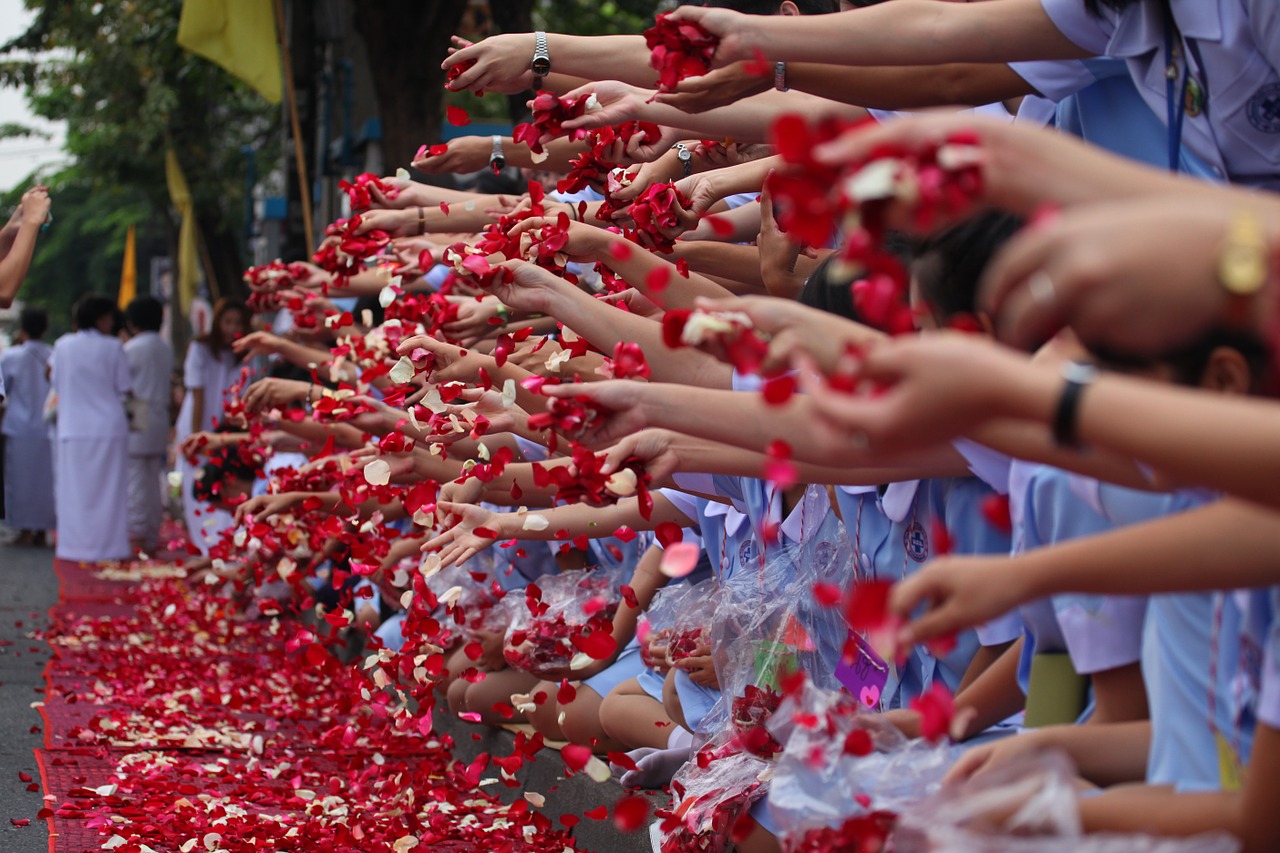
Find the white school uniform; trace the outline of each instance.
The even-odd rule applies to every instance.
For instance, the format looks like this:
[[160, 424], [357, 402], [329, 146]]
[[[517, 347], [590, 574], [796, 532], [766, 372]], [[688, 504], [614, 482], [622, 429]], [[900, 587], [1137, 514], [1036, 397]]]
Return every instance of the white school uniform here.
[[123, 401], [131, 386], [127, 362], [119, 339], [98, 332], [83, 330], [58, 340], [50, 359], [51, 379], [58, 398], [56, 485], [58, 542], [56, 555], [61, 559], [91, 562], [128, 557], [126, 466], [128, 431]]
[[153, 545], [157, 540], [163, 513], [163, 472], [168, 446], [170, 422], [169, 416], [173, 363], [172, 349], [162, 337], [154, 332], [142, 332], [124, 344], [134, 396], [147, 404], [147, 422], [145, 431], [130, 433], [128, 440], [128, 500], [130, 537]]
[[[184, 364], [184, 384], [188, 388], [176, 424], [176, 440], [179, 444], [194, 432], [211, 430], [223, 414], [225, 392], [240, 380], [241, 364], [232, 352], [226, 351], [216, 357], [205, 343], [191, 341]], [[192, 491], [196, 469], [180, 454], [177, 467], [182, 475], [182, 501], [187, 531], [192, 543], [206, 555], [221, 533], [234, 524], [233, 516], [227, 512], [197, 501]], [[200, 424], [192, 424], [195, 394], [201, 394], [203, 401], [203, 418]]]
[[[1170, 0], [1170, 8], [1182, 39], [1176, 95], [1181, 95], [1181, 72], [1189, 67], [1191, 77], [1205, 93], [1205, 109], [1185, 114], [1181, 143], [1205, 161], [1217, 177], [1236, 183], [1272, 189], [1280, 188], [1280, 21], [1280, 10], [1274, 0]], [[1162, 3], [1138, 3], [1119, 11], [1106, 8], [1097, 16], [1090, 14], [1079, 0], [1041, 0], [1045, 11], [1065, 37], [1090, 52], [1124, 60], [1141, 97], [1167, 127], [1169, 118], [1165, 25]]]
[[53, 448], [42, 413], [50, 385], [45, 373], [53, 347], [41, 341], [27, 341], [5, 351], [0, 358], [0, 385], [7, 398], [2, 432], [5, 437], [4, 487], [5, 491], [5, 521], [11, 527], [21, 530], [49, 530], [55, 527], [53, 484]]

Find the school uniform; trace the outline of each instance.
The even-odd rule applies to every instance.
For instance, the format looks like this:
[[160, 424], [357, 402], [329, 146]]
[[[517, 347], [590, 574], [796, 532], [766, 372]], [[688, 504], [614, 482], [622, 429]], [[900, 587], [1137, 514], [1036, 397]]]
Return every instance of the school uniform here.
[[145, 429], [130, 433], [128, 441], [128, 486], [129, 536], [149, 546], [156, 544], [163, 515], [163, 474], [168, 448], [170, 425], [169, 418], [173, 363], [172, 348], [158, 333], [141, 332], [123, 345], [129, 367], [134, 397], [145, 402], [147, 412]]
[[[1152, 111], [1138, 90], [1123, 60], [1107, 57], [1095, 57], [1091, 59], [1020, 62], [1009, 66], [1054, 105], [1047, 118], [1044, 111], [1029, 107], [1030, 114], [1046, 118], [1046, 123], [1110, 152], [1161, 169], [1169, 169], [1169, 130], [1165, 120]], [[1211, 181], [1223, 179], [1187, 146], [1178, 146], [1178, 172]], [[1020, 108], [1018, 122], [1030, 120]]]
[[42, 341], [26, 341], [7, 350], [0, 357], [0, 394], [5, 395], [6, 405], [2, 429], [4, 440], [4, 517], [8, 526], [20, 530], [52, 531], [56, 524], [53, 481], [53, 448], [43, 416], [43, 407], [51, 386], [46, 374], [52, 347]]
[[[212, 430], [224, 412], [224, 394], [240, 380], [242, 364], [229, 349], [217, 356], [201, 341], [191, 341], [184, 364], [184, 383], [187, 389], [176, 425], [176, 441], [180, 445], [184, 439], [196, 432]], [[195, 500], [193, 489], [196, 468], [180, 453], [177, 466], [182, 475], [182, 502], [188, 535], [191, 541], [205, 555], [223, 532], [233, 526], [234, 518], [230, 513]], [[195, 394], [202, 394], [203, 418], [200, 424], [193, 424]]]
[[115, 337], [84, 329], [57, 341], [50, 358], [52, 386], [58, 397], [56, 487], [58, 541], [56, 553], [60, 559], [90, 562], [129, 557], [126, 486], [128, 434], [124, 400], [131, 387], [128, 366], [121, 343]]
[[[1169, 7], [1177, 32], [1167, 29], [1163, 3], [1139, 3], [1118, 11], [1104, 7], [1099, 15], [1090, 14], [1078, 0], [1041, 0], [1044, 10], [1064, 36], [1088, 52], [1123, 60], [1140, 96], [1168, 130], [1182, 120], [1180, 143], [1201, 158], [1219, 179], [1262, 188], [1280, 189], [1280, 15], [1273, 0], [1170, 0]], [[1176, 48], [1172, 93], [1167, 75], [1172, 48]]]

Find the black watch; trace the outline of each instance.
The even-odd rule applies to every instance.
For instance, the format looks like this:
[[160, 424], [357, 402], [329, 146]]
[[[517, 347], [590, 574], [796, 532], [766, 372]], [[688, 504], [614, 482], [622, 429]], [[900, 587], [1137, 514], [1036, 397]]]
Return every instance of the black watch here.
[[535, 78], [535, 88], [541, 88], [542, 80], [551, 72], [551, 63], [549, 55], [546, 33], [538, 30], [535, 34], [535, 50], [530, 65]]

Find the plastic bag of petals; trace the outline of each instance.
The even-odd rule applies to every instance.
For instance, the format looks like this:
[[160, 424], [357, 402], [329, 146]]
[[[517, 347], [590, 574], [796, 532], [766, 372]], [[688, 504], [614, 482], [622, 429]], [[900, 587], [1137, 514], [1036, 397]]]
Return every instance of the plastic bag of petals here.
[[660, 811], [661, 853], [718, 853], [729, 849], [735, 837], [735, 829], [754, 803], [766, 794], [771, 768], [768, 762], [741, 750], [731, 732], [725, 730], [701, 746], [690, 761], [685, 764], [672, 780], [672, 807], [670, 811]]
[[680, 81], [688, 77], [703, 76], [710, 71], [712, 61], [720, 39], [695, 22], [671, 20], [668, 14], [657, 15], [654, 26], [644, 32], [646, 45], [651, 51], [650, 66], [659, 72], [658, 85], [660, 91], [673, 91]]
[[670, 663], [675, 664], [691, 656], [699, 645], [708, 641], [717, 599], [716, 593], [719, 587], [715, 579], [709, 578], [689, 588], [690, 592], [677, 602], [671, 626], [671, 636], [667, 646], [667, 653]]
[[842, 691], [826, 690], [808, 683], [785, 700], [769, 724], [770, 731], [784, 746], [771, 781], [768, 808], [785, 852], [850, 850], [862, 853], [880, 853], [893, 829], [900, 809], [935, 792], [952, 760], [952, 749], [907, 739], [900, 731], [877, 715], [866, 712], [855, 699]]
[[523, 606], [514, 607], [514, 615], [505, 637], [504, 656], [509, 665], [544, 679], [557, 680], [613, 656], [618, 649], [613, 634], [613, 619], [621, 600], [619, 573], [597, 569], [588, 571], [573, 571], [543, 578], [525, 588]]
[[978, 778], [940, 790], [903, 808], [893, 840], [893, 851], [905, 853], [945, 850], [957, 853], [1237, 853], [1241, 848], [1238, 840], [1224, 833], [1208, 833], [1186, 838], [1155, 837], [1137, 834], [1082, 834], [1072, 762], [1062, 753], [1048, 752], [1012, 761]]
[[[644, 612], [637, 629], [641, 658], [647, 667], [665, 669], [667, 665], [666, 649], [670, 639], [676, 613], [693, 592], [695, 585], [682, 580], [658, 589]], [[655, 649], [656, 659], [651, 654], [651, 648]]]
[[822, 539], [805, 546], [776, 549], [761, 571], [740, 571], [722, 582], [711, 623], [710, 644], [715, 651], [717, 672], [729, 718], [745, 749], [768, 758], [782, 748], [766, 726], [787, 694], [806, 678], [824, 688], [838, 688], [835, 672], [847, 633], [847, 625], [837, 609], [818, 606], [810, 592], [814, 582], [828, 579], [850, 563], [851, 551], [843, 542], [838, 521], [832, 520], [813, 539]]

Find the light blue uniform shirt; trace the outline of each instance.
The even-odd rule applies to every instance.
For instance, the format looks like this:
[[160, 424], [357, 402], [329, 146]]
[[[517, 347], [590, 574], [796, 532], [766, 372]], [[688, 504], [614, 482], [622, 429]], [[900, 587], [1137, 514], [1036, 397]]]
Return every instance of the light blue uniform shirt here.
[[[1181, 143], [1207, 165], [1210, 173], [1221, 180], [1272, 189], [1280, 188], [1280, 77], [1275, 70], [1280, 62], [1280, 13], [1274, 0], [1170, 0], [1171, 11], [1182, 37], [1180, 71], [1190, 63], [1191, 76], [1205, 92], [1205, 109], [1185, 114]], [[1162, 3], [1142, 2], [1121, 10], [1103, 9], [1100, 16], [1091, 15], [1079, 0], [1040, 0], [1046, 12], [1065, 37], [1089, 52], [1123, 60], [1139, 96], [1164, 127], [1169, 126], [1165, 27]], [[1168, 167], [1167, 136], [1161, 166]]]

